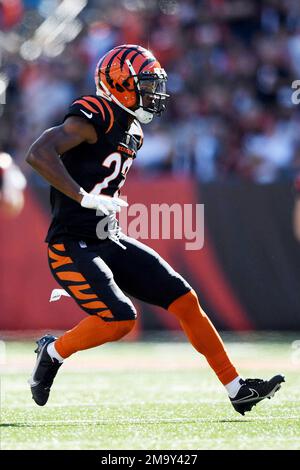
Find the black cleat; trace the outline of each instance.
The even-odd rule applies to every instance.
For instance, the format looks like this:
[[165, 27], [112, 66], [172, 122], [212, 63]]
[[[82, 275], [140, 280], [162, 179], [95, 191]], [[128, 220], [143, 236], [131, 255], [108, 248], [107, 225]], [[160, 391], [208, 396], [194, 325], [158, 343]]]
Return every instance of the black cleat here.
[[237, 395], [233, 398], [229, 397], [231, 402], [233, 406], [236, 411], [243, 415], [259, 402], [267, 398], [273, 397], [276, 392], [281, 388], [281, 383], [286, 381], [283, 375], [277, 375], [268, 380], [265, 381], [261, 379], [252, 379], [240, 380], [241, 387]]
[[47, 334], [41, 338], [36, 342], [38, 346], [35, 352], [37, 355], [37, 361], [31, 377], [28, 381], [31, 388], [32, 396], [37, 405], [44, 406], [48, 400], [51, 386], [60, 366], [63, 364], [56, 359], [52, 359], [47, 351], [47, 345], [56, 340], [57, 338], [49, 334]]

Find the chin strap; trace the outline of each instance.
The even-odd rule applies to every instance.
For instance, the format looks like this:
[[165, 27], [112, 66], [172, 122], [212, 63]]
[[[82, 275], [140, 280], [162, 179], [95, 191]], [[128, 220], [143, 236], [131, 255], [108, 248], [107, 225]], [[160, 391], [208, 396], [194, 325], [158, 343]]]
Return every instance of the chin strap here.
[[135, 111], [135, 115], [137, 118], [142, 124], [146, 124], [151, 122], [153, 118], [153, 114], [144, 110], [145, 109], [139, 108]]

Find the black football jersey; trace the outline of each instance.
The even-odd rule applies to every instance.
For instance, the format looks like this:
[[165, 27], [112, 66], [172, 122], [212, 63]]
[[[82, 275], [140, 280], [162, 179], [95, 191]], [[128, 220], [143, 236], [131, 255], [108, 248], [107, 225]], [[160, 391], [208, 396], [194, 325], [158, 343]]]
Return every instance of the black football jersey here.
[[[111, 196], [118, 196], [126, 178], [127, 173], [143, 141], [143, 134], [139, 122], [135, 119], [130, 125], [130, 115], [116, 104], [101, 97], [92, 95], [88, 95], [78, 98], [73, 102], [64, 118], [64, 122], [70, 116], [79, 116], [92, 124], [96, 131], [98, 139], [95, 144], [83, 143], [61, 155], [62, 161], [70, 175], [86, 191]], [[50, 199], [53, 218], [46, 238], [46, 242], [52, 242], [61, 237], [66, 235], [85, 238], [97, 239], [96, 228], [101, 218], [94, 210], [81, 207], [79, 203], [68, 197], [53, 187], [50, 188]]]

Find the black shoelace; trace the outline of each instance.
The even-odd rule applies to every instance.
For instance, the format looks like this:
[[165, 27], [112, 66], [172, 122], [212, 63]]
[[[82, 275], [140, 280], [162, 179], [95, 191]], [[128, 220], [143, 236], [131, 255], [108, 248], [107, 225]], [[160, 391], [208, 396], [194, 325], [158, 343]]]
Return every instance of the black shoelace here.
[[261, 379], [245, 379], [245, 381], [244, 381], [246, 385], [253, 385], [262, 384], [264, 381]]

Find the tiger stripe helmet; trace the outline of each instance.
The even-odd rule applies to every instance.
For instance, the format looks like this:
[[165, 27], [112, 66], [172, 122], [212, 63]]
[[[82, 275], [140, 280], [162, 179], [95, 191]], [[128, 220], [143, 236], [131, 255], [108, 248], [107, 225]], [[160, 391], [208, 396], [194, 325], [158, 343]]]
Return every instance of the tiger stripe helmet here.
[[101, 96], [113, 101], [119, 106], [134, 116], [142, 123], [146, 124], [152, 120], [154, 115], [160, 115], [165, 109], [166, 101], [169, 96], [166, 93], [167, 74], [160, 64], [150, 51], [138, 45], [122, 45], [114, 48], [105, 54], [98, 62], [95, 73], [96, 93]]

